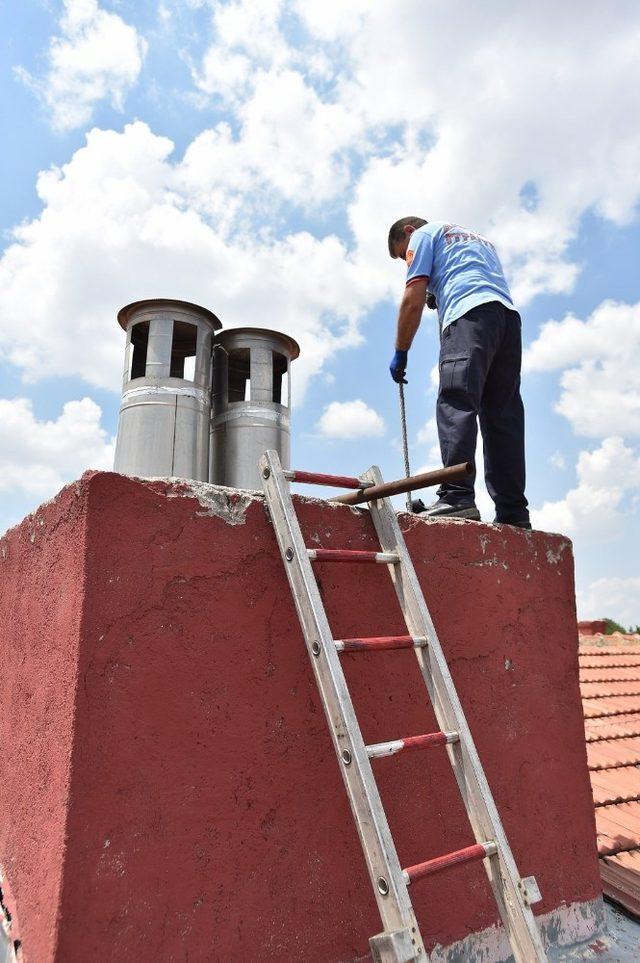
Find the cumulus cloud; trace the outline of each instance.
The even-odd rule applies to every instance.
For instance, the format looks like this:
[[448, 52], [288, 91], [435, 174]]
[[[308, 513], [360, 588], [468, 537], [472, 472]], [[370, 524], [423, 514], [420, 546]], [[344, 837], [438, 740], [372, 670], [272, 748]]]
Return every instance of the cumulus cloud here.
[[[583, 213], [590, 208], [618, 224], [632, 219], [640, 193], [637, 171], [640, 135], [627, 121], [634, 108], [633, 91], [640, 81], [640, 67], [632, 40], [638, 27], [638, 7], [630, 0], [619, 5], [613, 22], [604, 8], [590, 5], [576, 23], [574, 11], [545, 0], [534, 8], [506, 8], [495, 0], [472, 9], [458, 0], [444, 6], [431, 5], [426, 18], [421, 0], [406, 0], [401, 10], [392, 2], [342, 4], [312, 0], [236, 0], [212, 5], [212, 41], [194, 77], [201, 92], [219, 96], [237, 107], [239, 131], [234, 141], [235, 153], [246, 163], [256, 142], [268, 148], [262, 155], [275, 186], [274, 170], [292, 171], [289, 196], [306, 205], [322, 205], [331, 196], [347, 196], [349, 221], [361, 254], [379, 260], [388, 223], [406, 211], [464, 223], [490, 233], [498, 241], [518, 301], [524, 304], [539, 292], [570, 292], [580, 268], [567, 254]], [[286, 119], [294, 125], [295, 137], [272, 134]], [[608, 118], [594, 142], [593, 112]], [[304, 30], [284, 30], [297, 17]], [[305, 144], [306, 180], [298, 145]], [[607, 69], [594, 74], [593, 63], [607, 63]]]
[[561, 392], [555, 409], [567, 418], [577, 434], [589, 437], [601, 437], [614, 434], [631, 437], [640, 435], [640, 393], [638, 389], [638, 372], [640, 368], [640, 302], [632, 305], [604, 300], [585, 321], [568, 314], [562, 321], [552, 320], [543, 325], [537, 338], [524, 353], [523, 366], [526, 372], [545, 372], [563, 370], [560, 378]]
[[[631, 159], [640, 155], [640, 136], [627, 125], [633, 97], [626, 74], [630, 69], [640, 81], [640, 70], [631, 39], [638, 32], [638, 8], [630, 1], [618, 8], [622, 19], [612, 26], [604, 10], [589, 4], [577, 25], [573, 9], [544, 1], [534, 9], [491, 2], [471, 8], [461, 2], [430, 6], [427, 17], [419, 0], [404, 3], [402, 17], [392, 2], [372, 4], [352, 44], [353, 83], [343, 83], [343, 93], [357, 110], [365, 111], [368, 124], [394, 128], [394, 147], [384, 156], [368, 156], [349, 217], [358, 238], [379, 237], [394, 216], [412, 211], [428, 218], [461, 221], [488, 233], [497, 241], [518, 301], [524, 304], [537, 293], [569, 291], [579, 268], [568, 259], [568, 249], [584, 211], [590, 207], [619, 224], [633, 217], [640, 187]], [[594, 143], [593, 114], [607, 117], [607, 132]], [[534, 186], [534, 203], [525, 203], [521, 194], [527, 185]], [[593, 74], [592, 62], [608, 63], [605, 72]], [[383, 71], [384, 83], [380, 83], [380, 64], [393, 64], [393, 69]]]
[[416, 445], [421, 446], [429, 446], [425, 463], [417, 472], [412, 470], [412, 474], [418, 474], [438, 468], [442, 466], [442, 462], [438, 436], [437, 425], [435, 416], [428, 420], [418, 431], [416, 438]]
[[[120, 133], [94, 130], [65, 166], [39, 176], [42, 215], [18, 227], [0, 265], [0, 349], [30, 380], [45, 374], [78, 374], [94, 385], [117, 385], [122, 342], [112, 319], [122, 302], [151, 294], [171, 294], [210, 305], [227, 324], [260, 323], [290, 330], [302, 343], [298, 389], [337, 350], [359, 343], [358, 320], [379, 301], [396, 295], [403, 273], [384, 253], [389, 220], [410, 210], [464, 222], [491, 233], [501, 244], [509, 271], [524, 299], [542, 291], [569, 290], [578, 269], [565, 256], [581, 214], [589, 207], [620, 223], [631, 217], [640, 189], [634, 164], [640, 136], [628, 120], [638, 64], [628, 40], [637, 18], [637, 6], [623, 1], [613, 21], [603, 8], [589, 7], [578, 22], [547, 0], [536, 11], [488, 3], [476, 11], [454, 2], [425, 16], [418, 0], [408, 0], [402, 17], [391, 0], [347, 5], [289, 0], [232, 0], [191, 6], [210, 10], [211, 42], [194, 76], [202, 97], [222, 97], [231, 117], [197, 133], [181, 159], [173, 158], [171, 142], [136, 122]], [[60, 43], [81, 51], [94, 30], [130, 28], [91, 0], [68, 0]], [[76, 79], [50, 89], [70, 91], [69, 110], [87, 110], [96, 89], [84, 98], [82, 64], [104, 62], [86, 52], [67, 58]], [[350, 245], [316, 227], [328, 210], [344, 212], [354, 237]], [[133, 64], [140, 39], [122, 33], [118, 63]], [[121, 97], [123, 90], [101, 66], [100, 96]], [[609, 118], [594, 144], [591, 119], [594, 106]], [[314, 232], [285, 228], [293, 212], [297, 223], [314, 216]], [[19, 314], [31, 330], [29, 337], [9, 320]], [[602, 61], [612, 66], [596, 78], [589, 64]], [[549, 61], [563, 66], [560, 75], [547, 69]], [[482, 163], [469, 162], [482, 144]], [[554, 102], [554, 111], [541, 108], [546, 99]], [[449, 76], [454, 52], [456, 83]]]
[[0, 491], [4, 493], [21, 493], [42, 498], [53, 495], [64, 483], [77, 477], [88, 468], [111, 470], [113, 464], [114, 444], [100, 424], [101, 408], [89, 398], [67, 402], [56, 420], [37, 420], [32, 404], [27, 398], [0, 399]]
[[285, 66], [291, 62], [294, 52], [285, 41], [280, 28], [280, 19], [285, 5], [284, 0], [235, 0], [225, 3], [211, 1], [211, 23], [214, 39], [205, 52], [200, 67], [194, 66], [191, 71], [197, 87], [202, 93], [219, 96], [223, 101], [236, 105], [244, 99], [258, 70], [267, 70]]
[[[222, 206], [216, 203], [221, 191], [226, 205], [230, 194], [235, 208], [255, 214], [274, 213], [283, 202], [291, 202], [306, 210], [316, 210], [322, 204], [338, 195], [349, 186], [350, 172], [347, 154], [358, 131], [358, 120], [340, 103], [325, 103], [299, 71], [286, 68], [252, 75], [253, 91], [251, 97], [237, 106], [236, 116], [241, 131], [236, 136], [228, 123], [223, 122], [197, 136], [186, 152], [184, 173], [191, 190], [195, 191], [209, 210], [220, 210]], [[227, 79], [234, 74], [237, 64], [223, 60], [229, 55], [224, 53], [215, 60]], [[206, 199], [213, 194], [212, 203]]]
[[38, 94], [51, 112], [52, 125], [57, 129], [63, 131], [83, 126], [89, 121], [97, 103], [106, 99], [117, 109], [122, 109], [126, 93], [138, 80], [146, 52], [147, 46], [134, 27], [126, 23], [119, 15], [103, 10], [96, 0], [63, 0], [64, 11], [60, 21], [60, 35], [51, 39], [47, 57], [48, 67], [46, 75], [40, 79], [32, 77], [26, 70], [19, 68], [18, 73]]
[[324, 410], [317, 424], [318, 431], [324, 437], [334, 439], [349, 439], [371, 437], [379, 437], [385, 433], [385, 424], [383, 418], [373, 409], [360, 399], [350, 401], [330, 403]]
[[416, 440], [418, 444], [428, 444], [432, 445], [438, 441], [438, 435], [436, 419], [435, 416], [431, 418], [419, 429]]
[[608, 577], [595, 580], [577, 593], [577, 602], [578, 618], [582, 620], [600, 619], [606, 617], [610, 618], [626, 627], [634, 627], [640, 623], [640, 577]]
[[538, 509], [532, 510], [532, 521], [535, 528], [563, 533], [582, 540], [597, 539], [612, 539], [621, 533], [624, 522], [629, 513], [635, 510], [633, 496], [640, 485], [640, 456], [624, 444], [621, 437], [611, 437], [605, 439], [597, 450], [580, 452], [577, 464], [577, 486], [569, 491], [563, 499], [553, 502], [546, 502]]
[[292, 10], [300, 17], [302, 21], [315, 37], [327, 41], [343, 43], [347, 40], [351, 40], [356, 33], [362, 29], [367, 11], [370, 4], [369, 0], [351, 0], [347, 5], [341, 0], [294, 0]]
[[[307, 380], [338, 349], [359, 344], [358, 321], [377, 299], [380, 288], [375, 265], [357, 264], [336, 235], [318, 238], [303, 230], [275, 237], [266, 232], [239, 232], [200, 205], [200, 195], [186, 176], [192, 159], [172, 161], [173, 142], [155, 134], [141, 121], [126, 126], [123, 132], [93, 130], [67, 165], [40, 174], [37, 191], [44, 207], [40, 216], [17, 227], [0, 263], [0, 352], [31, 381], [47, 376], [79, 376], [91, 384], [118, 390], [123, 352], [122, 333], [114, 319], [119, 306], [148, 296], [166, 296], [195, 301], [213, 309], [227, 326], [254, 324], [286, 331], [299, 339], [303, 354], [296, 364], [295, 397], [299, 403]], [[224, 193], [224, 168], [217, 186]]]

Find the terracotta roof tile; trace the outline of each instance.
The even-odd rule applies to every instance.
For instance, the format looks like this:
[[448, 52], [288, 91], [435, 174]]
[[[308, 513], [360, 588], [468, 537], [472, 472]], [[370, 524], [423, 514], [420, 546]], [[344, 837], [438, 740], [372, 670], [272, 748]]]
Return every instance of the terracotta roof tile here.
[[634, 765], [610, 770], [599, 770], [591, 773], [591, 781], [594, 800], [594, 804], [598, 806], [640, 799], [640, 767]]
[[638, 654], [633, 656], [620, 656], [616, 655], [595, 657], [580, 655], [579, 664], [581, 674], [584, 669], [594, 668], [597, 669], [640, 666], [640, 651]]
[[640, 706], [640, 698], [636, 697], [603, 698], [593, 699], [588, 699], [583, 696], [583, 711], [586, 719], [590, 719], [635, 712]]
[[618, 646], [607, 636], [607, 645], [599, 647], [602, 637], [593, 640], [596, 644], [580, 645], [579, 654], [580, 679], [591, 782], [595, 808], [601, 871], [604, 892], [635, 914], [640, 914], [640, 638], [618, 637]]
[[584, 645], [581, 640], [579, 651], [580, 656], [587, 655], [594, 657], [597, 655], [637, 655], [640, 651], [640, 643], [633, 646], [620, 646], [600, 647], [593, 645]]
[[621, 682], [636, 681], [640, 680], [640, 659], [636, 667], [626, 667], [580, 668], [580, 683], [587, 683]]
[[603, 740], [636, 736], [640, 736], [640, 711], [626, 714], [619, 714], [585, 719], [585, 726], [586, 738], [588, 743]]
[[611, 696], [635, 696], [640, 697], [640, 681], [631, 681], [627, 682], [605, 682], [581, 683], [580, 688], [583, 698], [591, 699], [598, 698], [605, 698]]
[[640, 738], [621, 738], [619, 739], [606, 740], [587, 744], [587, 751], [589, 770], [607, 769], [640, 764]]
[[640, 849], [640, 802], [635, 801], [618, 804], [596, 807], [596, 822], [598, 838], [598, 851], [600, 855], [607, 855], [625, 850]]
[[631, 913], [640, 916], [640, 849], [628, 852], [624, 852], [614, 856], [608, 856], [600, 861], [605, 894], [609, 896], [627, 908]]

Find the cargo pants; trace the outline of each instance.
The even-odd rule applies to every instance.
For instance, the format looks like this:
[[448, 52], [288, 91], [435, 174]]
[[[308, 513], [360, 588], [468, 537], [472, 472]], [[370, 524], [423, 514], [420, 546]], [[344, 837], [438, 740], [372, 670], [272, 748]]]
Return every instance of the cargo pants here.
[[[446, 327], [442, 332], [439, 365], [439, 390], [436, 415], [442, 462], [445, 467], [464, 462], [475, 464], [478, 418], [483, 439], [485, 480], [488, 491], [496, 506], [496, 521], [506, 523], [527, 522], [529, 518], [525, 489], [524, 411], [520, 390], [521, 358], [521, 322], [519, 314], [495, 300], [475, 307]], [[438, 490], [439, 498], [451, 504], [474, 504], [475, 467], [473, 474], [452, 484], [445, 483]]]

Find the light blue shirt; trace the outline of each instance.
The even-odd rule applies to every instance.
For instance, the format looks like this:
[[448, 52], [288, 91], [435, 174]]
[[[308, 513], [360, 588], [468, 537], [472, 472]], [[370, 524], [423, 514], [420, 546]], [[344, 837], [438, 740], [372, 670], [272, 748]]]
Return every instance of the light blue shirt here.
[[444, 222], [431, 222], [417, 229], [411, 234], [407, 250], [407, 285], [420, 278], [429, 278], [428, 290], [437, 300], [439, 320], [442, 329], [474, 307], [490, 301], [498, 301], [513, 310], [513, 303], [500, 261], [492, 243], [481, 235]]

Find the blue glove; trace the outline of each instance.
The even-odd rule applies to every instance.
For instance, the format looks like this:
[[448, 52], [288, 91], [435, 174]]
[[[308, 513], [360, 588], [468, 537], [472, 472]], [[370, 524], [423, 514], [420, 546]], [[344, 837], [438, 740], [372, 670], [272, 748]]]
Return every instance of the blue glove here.
[[394, 382], [399, 383], [406, 384], [408, 383], [404, 376], [406, 371], [408, 351], [397, 349], [393, 358], [389, 366], [389, 369]]

